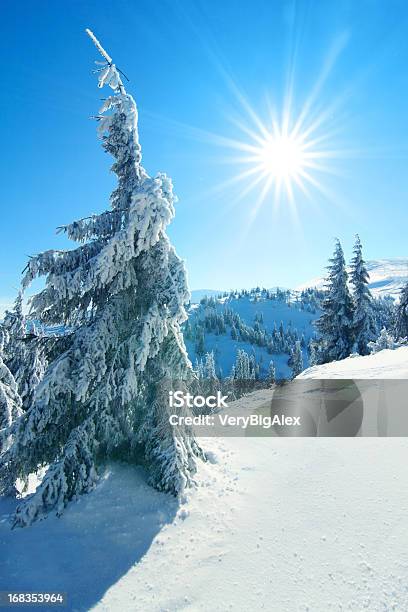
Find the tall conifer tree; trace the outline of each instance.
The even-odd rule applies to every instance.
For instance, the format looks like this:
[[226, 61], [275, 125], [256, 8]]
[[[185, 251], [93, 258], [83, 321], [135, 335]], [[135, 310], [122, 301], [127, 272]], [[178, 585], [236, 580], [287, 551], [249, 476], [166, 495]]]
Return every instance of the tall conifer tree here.
[[353, 289], [354, 312], [353, 317], [354, 351], [361, 355], [365, 355], [369, 354], [368, 343], [374, 341], [377, 335], [377, 331], [374, 317], [372, 296], [368, 287], [369, 277], [362, 254], [362, 245], [359, 237], [357, 234], [354, 249], [354, 255], [351, 262], [351, 267], [350, 278]]
[[323, 363], [346, 358], [350, 355], [353, 345], [353, 305], [347, 284], [348, 277], [345, 264], [344, 254], [339, 240], [337, 240], [333, 256], [329, 261], [327, 282], [326, 286], [327, 294], [322, 306], [323, 313], [316, 323], [321, 338], [319, 350], [314, 353], [319, 363]]
[[104, 60], [99, 70], [99, 87], [109, 86], [113, 93], [105, 99], [98, 120], [104, 149], [115, 159], [112, 168], [119, 182], [112, 194], [110, 210], [75, 222], [62, 228], [63, 233], [80, 244], [73, 250], [44, 252], [30, 259], [24, 281], [25, 287], [37, 276], [46, 276], [46, 287], [32, 300], [32, 315], [46, 324], [63, 324], [72, 331], [62, 339], [59, 354], [49, 365], [44, 378], [35, 391], [32, 407], [11, 425], [8, 432], [14, 443], [0, 458], [0, 489], [4, 489], [12, 476], [25, 478], [41, 466], [48, 465], [47, 472], [34, 494], [24, 499], [15, 514], [15, 524], [25, 526], [54, 508], [60, 515], [69, 500], [92, 489], [97, 482], [98, 461], [116, 457], [145, 465], [153, 486], [177, 495], [188, 485], [195, 470], [195, 457], [202, 454], [189, 429], [172, 427], [169, 423], [168, 389], [181, 388], [193, 376], [180, 328], [186, 317], [185, 306], [189, 300], [185, 269], [166, 235], [166, 228], [174, 216], [174, 195], [171, 181], [164, 173], [150, 178], [142, 166], [137, 122], [138, 116], [135, 102], [125, 89], [118, 69], [91, 32], [87, 31]]

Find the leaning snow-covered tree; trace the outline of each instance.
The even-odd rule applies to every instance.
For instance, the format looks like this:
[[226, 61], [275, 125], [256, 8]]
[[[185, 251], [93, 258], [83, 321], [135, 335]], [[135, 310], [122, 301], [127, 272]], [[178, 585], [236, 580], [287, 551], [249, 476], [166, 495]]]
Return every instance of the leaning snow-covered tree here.
[[99, 131], [105, 150], [115, 158], [112, 168], [119, 182], [112, 194], [110, 210], [73, 223], [62, 228], [68, 237], [82, 244], [73, 250], [44, 252], [30, 259], [23, 285], [27, 286], [36, 276], [46, 276], [46, 288], [32, 299], [32, 315], [46, 324], [63, 324], [71, 331], [62, 338], [59, 354], [50, 363], [42, 381], [35, 390], [32, 407], [9, 427], [13, 442], [0, 461], [0, 483], [12, 475], [23, 479], [43, 466], [48, 466], [45, 476], [34, 494], [24, 499], [16, 511], [15, 524], [25, 526], [54, 508], [59, 515], [69, 500], [92, 489], [97, 479], [98, 463], [114, 457], [144, 465], [152, 484], [161, 490], [177, 494], [190, 484], [196, 468], [195, 457], [203, 455], [190, 430], [169, 425], [168, 389], [180, 388], [190, 380], [192, 369], [185, 348], [180, 326], [186, 318], [185, 305], [189, 299], [185, 269], [166, 235], [166, 227], [174, 216], [174, 198], [171, 180], [163, 173], [151, 179], [142, 166], [137, 124], [138, 116], [135, 102], [125, 89], [118, 69], [91, 32], [87, 31], [103, 58], [103, 64], [99, 66], [99, 87], [109, 86], [113, 93], [104, 101], [99, 117]]

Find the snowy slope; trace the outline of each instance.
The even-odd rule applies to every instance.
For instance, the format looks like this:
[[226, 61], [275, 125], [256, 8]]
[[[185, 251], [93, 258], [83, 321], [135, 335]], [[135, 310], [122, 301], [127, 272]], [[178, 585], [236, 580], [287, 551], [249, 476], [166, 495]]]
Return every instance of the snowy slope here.
[[[238, 314], [245, 323], [252, 326], [256, 315], [263, 314], [263, 328], [271, 333], [275, 324], [278, 328], [282, 320], [285, 329], [289, 326], [296, 328], [300, 335], [304, 334], [307, 343], [316, 332], [312, 322], [319, 317], [320, 311], [313, 313], [301, 309], [294, 303], [289, 305], [283, 301], [264, 299], [255, 302], [251, 297], [243, 297], [235, 299], [231, 298], [218, 300], [216, 311], [221, 312], [226, 308], [231, 309]], [[235, 361], [238, 349], [243, 349], [251, 355], [253, 354], [261, 367], [261, 373], [265, 375], [269, 362], [273, 359], [278, 378], [286, 378], [291, 376], [292, 370], [287, 364], [289, 354], [269, 354], [265, 348], [246, 342], [232, 340], [229, 327], [225, 335], [217, 335], [213, 333], [207, 333], [205, 337], [205, 351], [214, 351], [217, 366], [222, 372], [222, 376], [228, 376]], [[196, 362], [195, 342], [185, 339], [189, 356], [193, 364]], [[193, 322], [196, 317], [202, 316], [205, 311], [202, 306], [193, 306], [189, 314]], [[304, 364], [308, 365], [308, 355], [305, 349], [303, 353]]]
[[[227, 335], [218, 335], [210, 333], [206, 334], [205, 339], [205, 347], [208, 352], [213, 351], [217, 368], [217, 372], [221, 374], [223, 378], [229, 376], [236, 358], [237, 353], [239, 349], [245, 350], [250, 355], [254, 355], [256, 361], [261, 367], [261, 373], [265, 375], [269, 362], [273, 360], [278, 378], [287, 378], [291, 376], [291, 368], [287, 365], [288, 358], [288, 354], [269, 354], [265, 348], [254, 345], [248, 342], [236, 341], [232, 339], [228, 330]], [[196, 363], [197, 357], [194, 346], [194, 342], [186, 340], [186, 346], [190, 359], [194, 365]], [[305, 354], [305, 360], [308, 356]]]
[[[399, 295], [401, 288], [405, 285], [408, 280], [408, 259], [403, 258], [399, 259], [392, 259], [372, 260], [367, 262], [367, 269], [370, 275], [370, 289], [375, 297], [380, 297], [391, 296], [395, 298]], [[309, 287], [315, 287], [323, 289], [325, 284], [324, 277], [319, 277], [299, 286], [297, 289], [302, 290]]]
[[384, 350], [372, 355], [366, 356], [350, 357], [343, 360], [309, 368], [297, 377], [300, 379], [308, 378], [323, 379], [328, 379], [341, 378], [348, 379], [352, 378], [357, 379], [408, 379], [408, 347], [402, 347], [395, 350]]
[[29, 590], [60, 589], [68, 593], [68, 610], [96, 610], [110, 612], [222, 612], [275, 611], [284, 612], [345, 610], [358, 611], [408, 610], [408, 591], [406, 586], [408, 489], [405, 485], [408, 441], [404, 439], [346, 439], [233, 438], [205, 440], [205, 447], [213, 452], [212, 463], [201, 466], [197, 487], [179, 507], [174, 500], [147, 487], [142, 471], [119, 465], [111, 466], [98, 488], [72, 505], [60, 519], [52, 517], [29, 528], [10, 531], [5, 521], [13, 503], [0, 502], [0, 575], [3, 588]]

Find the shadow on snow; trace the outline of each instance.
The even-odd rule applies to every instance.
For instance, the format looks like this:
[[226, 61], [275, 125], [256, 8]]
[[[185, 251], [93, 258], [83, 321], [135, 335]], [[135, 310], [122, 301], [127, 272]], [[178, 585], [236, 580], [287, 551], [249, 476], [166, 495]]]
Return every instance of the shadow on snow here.
[[[1, 590], [32, 592], [66, 592], [68, 601], [65, 610], [88, 610], [100, 600], [108, 589], [141, 560], [164, 525], [173, 521], [179, 507], [177, 499], [169, 495], [158, 492], [146, 484], [146, 476], [141, 468], [112, 463], [105, 472], [95, 490], [69, 505], [61, 519], [53, 515], [26, 528], [10, 529], [9, 516], [16, 504], [16, 500], [0, 499], [0, 562]], [[59, 606], [47, 607], [40, 610], [57, 610]]]

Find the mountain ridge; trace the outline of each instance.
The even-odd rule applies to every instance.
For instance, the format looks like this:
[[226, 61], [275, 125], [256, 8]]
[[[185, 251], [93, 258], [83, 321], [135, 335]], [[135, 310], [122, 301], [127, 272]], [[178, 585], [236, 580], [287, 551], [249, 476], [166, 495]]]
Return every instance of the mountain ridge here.
[[[408, 258], [392, 258], [387, 259], [367, 260], [366, 265], [370, 278], [369, 287], [374, 297], [390, 297], [397, 299], [401, 290], [408, 280]], [[300, 291], [312, 287], [323, 289], [325, 285], [325, 277], [321, 276], [313, 279], [296, 287], [296, 290]]]

